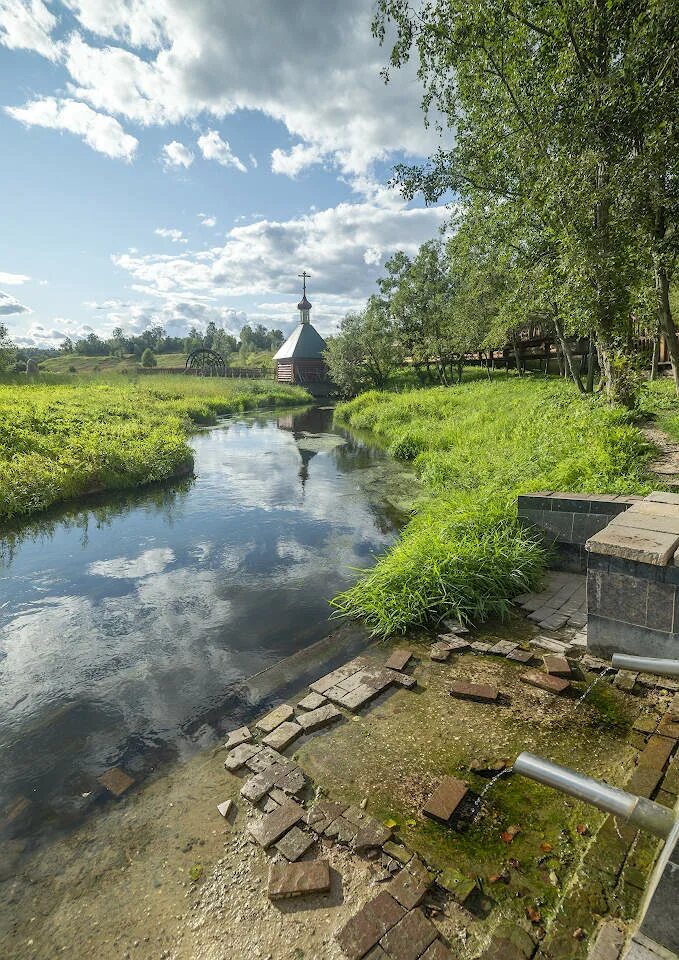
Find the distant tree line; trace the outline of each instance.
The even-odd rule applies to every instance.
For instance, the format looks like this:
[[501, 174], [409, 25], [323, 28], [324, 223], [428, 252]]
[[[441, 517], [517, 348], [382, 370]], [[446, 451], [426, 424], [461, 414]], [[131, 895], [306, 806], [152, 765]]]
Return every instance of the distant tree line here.
[[94, 332], [85, 337], [74, 340], [66, 337], [59, 349], [59, 353], [86, 356], [115, 356], [122, 357], [131, 355], [140, 360], [146, 354], [147, 359], [158, 354], [178, 353], [187, 354], [196, 349], [203, 348], [216, 350], [226, 358], [237, 352], [244, 358], [256, 351], [275, 351], [284, 341], [284, 334], [278, 329], [268, 329], [262, 324], [252, 326], [247, 324], [242, 328], [238, 338], [211, 321], [203, 332], [194, 326], [185, 338], [169, 336], [162, 325], [151, 326], [138, 335], [127, 334], [119, 327], [114, 329], [110, 337], [102, 338]]

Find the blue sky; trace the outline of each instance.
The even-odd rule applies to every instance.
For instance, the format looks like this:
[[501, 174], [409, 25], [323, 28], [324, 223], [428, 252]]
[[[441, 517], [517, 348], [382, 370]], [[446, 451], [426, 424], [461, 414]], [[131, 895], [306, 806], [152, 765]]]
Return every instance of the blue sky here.
[[0, 318], [19, 345], [50, 345], [93, 329], [106, 336], [116, 325], [135, 333], [156, 322], [176, 336], [212, 320], [236, 332], [246, 321], [291, 328], [296, 318], [299, 272], [309, 270], [314, 323], [327, 334], [347, 310], [358, 308], [372, 291], [384, 260], [397, 249], [412, 251], [438, 231], [447, 211], [406, 203], [385, 184], [395, 161], [424, 156], [437, 145], [436, 133], [424, 127], [419, 105], [420, 89], [411, 69], [400, 74], [386, 88], [378, 74], [387, 56], [370, 36], [371, 0], [351, 0], [335, 5], [316, 0], [190, 0], [0, 0], [0, 175], [5, 186], [0, 244]]

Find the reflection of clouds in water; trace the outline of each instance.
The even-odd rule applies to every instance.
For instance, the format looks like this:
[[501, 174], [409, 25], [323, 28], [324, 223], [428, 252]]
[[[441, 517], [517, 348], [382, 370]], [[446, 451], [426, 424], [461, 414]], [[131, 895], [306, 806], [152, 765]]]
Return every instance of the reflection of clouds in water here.
[[193, 559], [200, 563], [208, 560], [212, 554], [215, 546], [209, 542], [201, 542], [193, 545], [188, 551], [188, 555]]
[[154, 548], [146, 551], [134, 559], [122, 557], [106, 560], [93, 562], [87, 570], [90, 574], [123, 579], [138, 579], [153, 574], [160, 573], [171, 563], [175, 560], [175, 555], [173, 550], [169, 548]]

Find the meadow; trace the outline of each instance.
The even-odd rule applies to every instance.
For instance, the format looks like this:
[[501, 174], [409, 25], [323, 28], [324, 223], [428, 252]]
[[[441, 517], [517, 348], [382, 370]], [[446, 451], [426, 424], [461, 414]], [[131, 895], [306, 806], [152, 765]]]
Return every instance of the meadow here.
[[[477, 621], [506, 614], [512, 598], [539, 582], [547, 559], [544, 548], [516, 522], [516, 498], [519, 493], [543, 490], [603, 493], [646, 493], [652, 488], [645, 468], [653, 450], [635, 425], [634, 414], [595, 398], [578, 396], [571, 385], [556, 379], [528, 376], [472, 382], [458, 387], [407, 391], [402, 393], [368, 392], [338, 407], [336, 420], [356, 430], [367, 430], [397, 458], [413, 463], [427, 493], [396, 545], [350, 588], [333, 601], [338, 613], [364, 619], [377, 636], [399, 633], [413, 626], [436, 624], [446, 615]], [[670, 404], [679, 425], [679, 406], [665, 385], [655, 389]]]
[[[40, 361], [40, 368], [44, 373], [85, 376], [136, 375], [139, 368], [139, 358], [132, 354], [126, 354], [122, 356], [90, 356], [71, 354], [65, 354]], [[258, 367], [273, 371], [272, 351], [254, 351], [243, 356], [238, 351], [225, 356], [226, 365], [232, 367]], [[187, 358], [187, 353], [157, 353], [156, 358], [156, 368], [184, 368]]]
[[0, 386], [0, 521], [34, 514], [57, 503], [91, 493], [132, 488], [187, 474], [192, 468], [192, 453], [186, 438], [196, 426], [214, 423], [218, 416], [267, 406], [299, 404], [308, 400], [308, 394], [300, 388], [281, 386], [272, 381], [236, 381], [156, 375], [136, 380], [120, 377], [112, 379], [42, 376], [28, 384], [24, 377], [8, 378]]

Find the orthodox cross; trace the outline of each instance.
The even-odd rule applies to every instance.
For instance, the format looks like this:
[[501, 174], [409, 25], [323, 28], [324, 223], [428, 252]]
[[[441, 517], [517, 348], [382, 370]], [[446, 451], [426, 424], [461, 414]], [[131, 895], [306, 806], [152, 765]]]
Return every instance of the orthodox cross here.
[[303, 296], [307, 295], [306, 294], [306, 279], [311, 277], [304, 269], [302, 274], [298, 275], [298, 277], [303, 279]]

